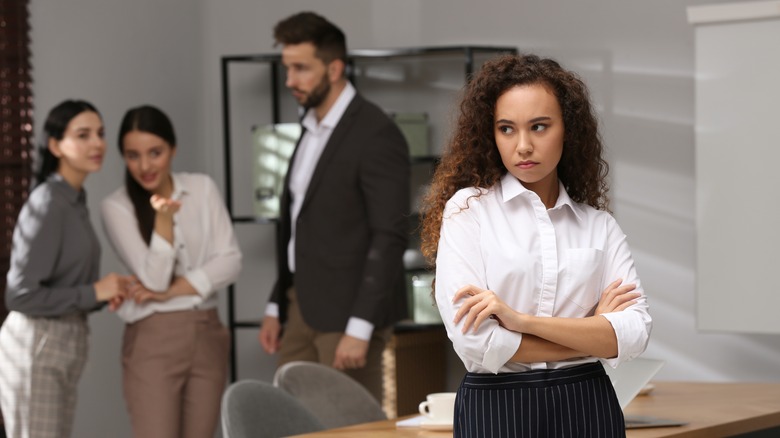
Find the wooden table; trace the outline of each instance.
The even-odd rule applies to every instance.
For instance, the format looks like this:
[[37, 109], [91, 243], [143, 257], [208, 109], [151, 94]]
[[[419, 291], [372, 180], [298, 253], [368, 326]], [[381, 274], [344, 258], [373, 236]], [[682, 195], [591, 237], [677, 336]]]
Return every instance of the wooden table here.
[[635, 438], [668, 437], [705, 438], [729, 436], [767, 429], [780, 427], [780, 383], [712, 383], [658, 382], [650, 395], [635, 398], [626, 409], [626, 415], [646, 415], [685, 421], [689, 425], [678, 427], [628, 430], [628, 437]]
[[[686, 426], [627, 430], [628, 438], [673, 437], [700, 438], [721, 437], [780, 427], [780, 383], [756, 383], [654, 382], [655, 388], [649, 395], [636, 397], [626, 410], [626, 414], [661, 417], [689, 422]], [[383, 438], [413, 437], [434, 438], [448, 438], [452, 436], [451, 432], [428, 431], [416, 428], [396, 428], [394, 420], [386, 420], [298, 436], [314, 438], [341, 438], [360, 437]]]

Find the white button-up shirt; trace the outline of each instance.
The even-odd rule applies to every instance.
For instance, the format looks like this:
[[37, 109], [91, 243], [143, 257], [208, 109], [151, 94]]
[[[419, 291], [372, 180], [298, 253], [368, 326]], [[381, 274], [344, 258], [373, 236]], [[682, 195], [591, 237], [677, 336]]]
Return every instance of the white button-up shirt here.
[[614, 280], [621, 278], [624, 284], [635, 283], [640, 296], [635, 304], [623, 311], [604, 314], [615, 330], [618, 346], [618, 357], [605, 361], [613, 367], [642, 353], [648, 341], [652, 323], [646, 299], [624, 234], [611, 214], [571, 200], [562, 185], [556, 205], [549, 210], [534, 192], [526, 189], [512, 174], [507, 174], [490, 190], [472, 188], [460, 190], [449, 200], [444, 211], [436, 265], [436, 301], [453, 345], [468, 371], [481, 373], [516, 372], [544, 368], [557, 368], [597, 360], [592, 358], [562, 362], [530, 363], [508, 362], [522, 343], [522, 334], [500, 327], [497, 321], [488, 318], [476, 332], [461, 333], [462, 321], [456, 326], [452, 321], [463, 300], [451, 302], [457, 290], [469, 284], [494, 291], [507, 305], [520, 312], [541, 317], [557, 317], [580, 318], [593, 315], [602, 291]]
[[147, 289], [161, 292], [167, 290], [174, 276], [182, 276], [195, 288], [198, 294], [181, 296], [162, 302], [152, 301], [138, 305], [131, 300], [125, 301], [116, 313], [129, 324], [157, 312], [215, 308], [217, 304], [217, 298], [214, 292], [227, 286], [236, 280], [241, 270], [241, 254], [227, 210], [216, 186], [211, 178], [205, 175], [190, 173], [172, 173], [174, 191], [171, 198], [182, 201], [181, 209], [174, 215], [173, 244], [169, 242], [154, 231], [149, 245], [144, 242], [139, 230], [134, 208], [124, 185], [102, 201], [101, 208], [104, 229], [116, 253], [131, 274], [136, 276]]

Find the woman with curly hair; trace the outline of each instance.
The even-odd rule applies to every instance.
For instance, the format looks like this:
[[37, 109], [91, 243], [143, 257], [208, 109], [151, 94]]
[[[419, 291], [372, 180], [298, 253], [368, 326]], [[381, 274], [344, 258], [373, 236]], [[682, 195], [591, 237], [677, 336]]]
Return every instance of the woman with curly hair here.
[[454, 348], [468, 371], [457, 393], [454, 422], [455, 436], [625, 436], [625, 424], [618, 400], [600, 361], [614, 367], [641, 354], [646, 348], [652, 324], [647, 304], [624, 233], [608, 211], [606, 164], [596, 118], [585, 85], [577, 75], [562, 68], [556, 61], [535, 56], [506, 55], [486, 63], [466, 87], [455, 132], [440, 162], [423, 205], [422, 252], [436, 267], [435, 298]]

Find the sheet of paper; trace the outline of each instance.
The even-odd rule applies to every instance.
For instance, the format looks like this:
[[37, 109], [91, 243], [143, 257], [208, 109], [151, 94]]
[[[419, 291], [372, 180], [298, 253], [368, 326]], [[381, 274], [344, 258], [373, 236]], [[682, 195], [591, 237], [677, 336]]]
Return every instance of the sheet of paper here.
[[422, 421], [425, 417], [421, 415], [402, 420], [396, 422], [396, 427], [421, 427]]

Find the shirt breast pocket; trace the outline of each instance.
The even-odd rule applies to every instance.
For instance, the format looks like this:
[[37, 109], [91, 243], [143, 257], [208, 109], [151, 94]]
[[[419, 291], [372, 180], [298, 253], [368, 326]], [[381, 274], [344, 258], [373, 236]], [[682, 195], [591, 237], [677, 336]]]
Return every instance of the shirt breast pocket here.
[[601, 293], [601, 287], [604, 268], [604, 255], [603, 251], [593, 248], [568, 249], [565, 254], [564, 279], [564, 288], [563, 293], [566, 299], [584, 310], [591, 310], [597, 303]]

